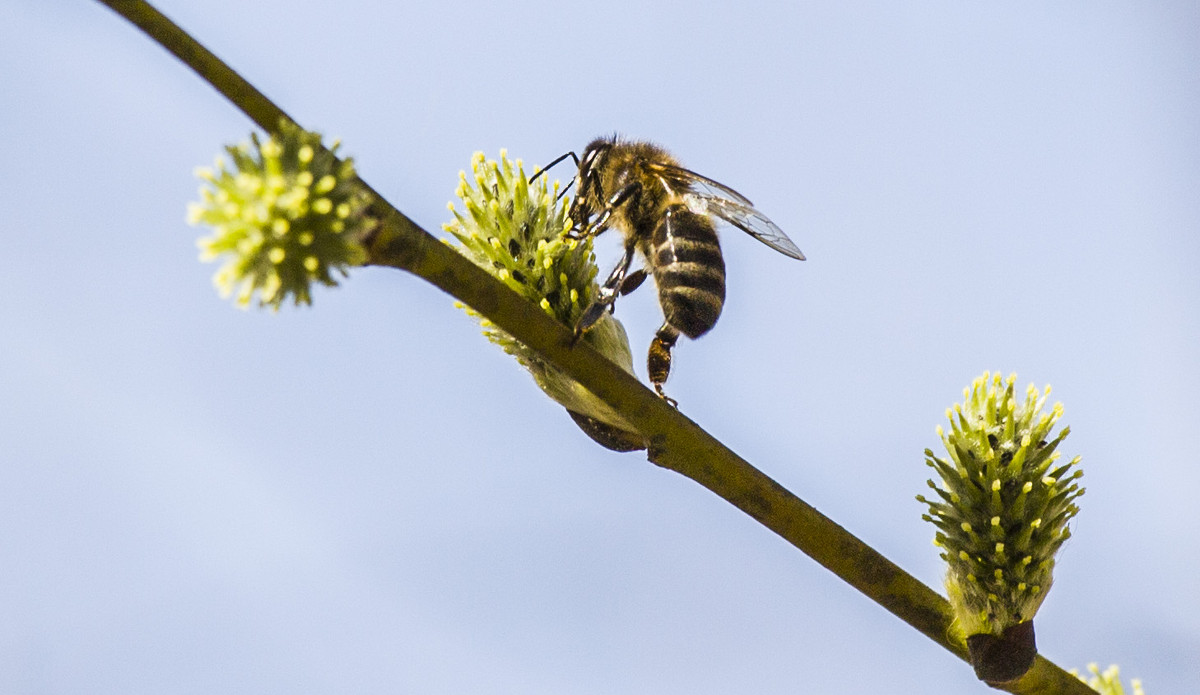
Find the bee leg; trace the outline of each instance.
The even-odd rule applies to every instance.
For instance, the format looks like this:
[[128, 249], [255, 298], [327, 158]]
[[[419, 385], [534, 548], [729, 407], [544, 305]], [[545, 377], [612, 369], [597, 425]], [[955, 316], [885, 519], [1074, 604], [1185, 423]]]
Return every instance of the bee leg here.
[[[644, 280], [644, 271], [640, 270], [631, 275], [628, 272], [636, 252], [636, 245], [632, 240], [626, 244], [625, 253], [621, 261], [614, 269], [600, 290], [597, 298], [585, 311], [575, 326], [572, 344], [576, 343], [588, 329], [600, 319], [606, 311], [613, 312], [617, 296], [626, 293], [622, 290], [627, 281], [627, 275], [631, 280], [640, 272]], [[640, 284], [641, 280], [637, 280], [634, 286]]]
[[619, 289], [619, 294], [622, 296], [629, 294], [638, 288], [645, 280], [648, 275], [646, 268], [642, 268], [632, 273], [627, 274]]
[[[585, 182], [580, 182], [580, 188], [568, 214], [574, 224], [565, 236], [569, 238], [581, 240], [600, 234], [607, 229], [607, 222], [617, 207], [625, 203], [642, 191], [642, 183], [634, 182], [623, 187], [610, 197], [596, 219], [589, 222], [591, 213], [585, 188], [587, 187]], [[599, 196], [599, 190], [598, 183], [593, 183], [596, 189]]]
[[635, 181], [623, 187], [610, 197], [600, 214], [591, 226], [597, 229], [604, 229], [607, 222], [617, 207], [623, 204], [641, 192], [643, 185], [639, 182]]
[[671, 364], [671, 351], [679, 335], [679, 331], [668, 323], [664, 323], [657, 332], [650, 345], [647, 362], [648, 374], [651, 382], [659, 396], [673, 407], [678, 407], [678, 402], [665, 394], [663, 386], [669, 375]]

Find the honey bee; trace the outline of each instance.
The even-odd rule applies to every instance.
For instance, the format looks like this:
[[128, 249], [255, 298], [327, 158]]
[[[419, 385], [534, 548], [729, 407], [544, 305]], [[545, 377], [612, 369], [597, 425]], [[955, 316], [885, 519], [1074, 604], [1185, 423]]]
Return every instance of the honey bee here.
[[[635, 290], [649, 274], [654, 277], [665, 320], [650, 345], [647, 364], [649, 378], [657, 393], [674, 406], [678, 404], [662, 390], [671, 369], [671, 352], [680, 334], [696, 339], [713, 328], [722, 311], [725, 295], [725, 268], [714, 221], [726, 222], [789, 257], [805, 261], [805, 256], [777, 225], [756, 209], [748, 199], [727, 186], [682, 167], [666, 150], [652, 143], [621, 140], [616, 136], [593, 139], [578, 159], [573, 152], [563, 155], [535, 175], [571, 156], [578, 168], [573, 184], [577, 194], [568, 212], [573, 224], [569, 237], [583, 239], [616, 227], [625, 236], [624, 255], [601, 288], [597, 299], [587, 308], [574, 329], [576, 340], [608, 311], [613, 311], [617, 297]], [[645, 267], [630, 271], [637, 253], [645, 259]]]

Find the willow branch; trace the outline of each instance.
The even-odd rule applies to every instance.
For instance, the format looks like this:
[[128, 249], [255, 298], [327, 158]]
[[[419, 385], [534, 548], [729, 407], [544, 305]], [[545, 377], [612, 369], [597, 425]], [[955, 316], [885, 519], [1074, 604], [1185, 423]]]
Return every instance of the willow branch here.
[[[372, 211], [381, 221], [368, 240], [369, 264], [401, 269], [421, 277], [466, 304], [536, 352], [615, 409], [646, 438], [651, 462], [691, 478], [761, 523], [859, 591], [964, 661], [968, 658], [965, 646], [950, 636], [951, 612], [946, 600], [852, 534], [768, 477], [585, 343], [573, 345], [570, 330], [424, 230], [373, 191]], [[267, 132], [275, 132], [286, 113], [144, 0], [99, 0], [145, 32], [213, 86]], [[1095, 693], [1081, 681], [1041, 656], [1026, 676], [1000, 689], [1023, 695], [1084, 694]]]

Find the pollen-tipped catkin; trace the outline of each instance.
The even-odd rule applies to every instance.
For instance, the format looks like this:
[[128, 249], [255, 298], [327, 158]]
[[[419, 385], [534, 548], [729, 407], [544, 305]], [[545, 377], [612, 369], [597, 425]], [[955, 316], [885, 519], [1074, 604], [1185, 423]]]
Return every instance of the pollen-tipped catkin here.
[[254, 133], [249, 141], [225, 148], [231, 161], [219, 158], [213, 168], [199, 168], [196, 173], [204, 182], [200, 190], [200, 201], [189, 205], [189, 222], [209, 226], [213, 234], [198, 240], [202, 260], [223, 260], [213, 279], [222, 296], [234, 295], [239, 306], [248, 307], [256, 298], [259, 305], [277, 308], [290, 298], [295, 304], [311, 304], [311, 283], [336, 286], [335, 273], [345, 276], [349, 267], [360, 265], [367, 259], [359, 240], [372, 223], [364, 213], [369, 195], [356, 177], [352, 159], [337, 158], [338, 143], [324, 148], [320, 135], [284, 122], [277, 133], [263, 141]]
[[[1127, 695], [1126, 691], [1120, 679], [1120, 671], [1117, 665], [1113, 664], [1101, 672], [1097, 663], [1091, 663], [1086, 666], [1092, 677], [1086, 677], [1079, 673], [1076, 668], [1069, 671], [1094, 690], [1101, 695]], [[1139, 679], [1131, 679], [1130, 683], [1131, 691], [1129, 695], [1145, 695], [1142, 683]]]
[[[1050, 387], [1041, 392], [1031, 384], [1021, 397], [1015, 391], [1016, 376], [984, 373], [964, 393], [964, 401], [947, 410], [951, 429], [937, 428], [948, 455], [938, 456], [930, 449], [925, 450], [926, 464], [936, 471], [939, 480], [926, 483], [935, 495], [917, 497], [929, 510], [922, 517], [936, 526], [935, 542], [947, 564], [946, 585], [959, 637], [986, 635], [1009, 640], [1009, 630], [1033, 618], [1051, 586], [1056, 553], [1070, 535], [1068, 523], [1078, 511], [1075, 501], [1085, 491], [1079, 484], [1078, 456], [1063, 463], [1058, 448], [1070, 431], [1068, 427], [1053, 431], [1064, 409], [1059, 402], [1045, 412]], [[1028, 659], [1033, 662], [1032, 631], [1030, 627]]]
[[[456, 193], [462, 205], [449, 204], [454, 219], [443, 227], [457, 242], [457, 246], [469, 259], [564, 325], [573, 328], [598, 294], [597, 269], [590, 239], [580, 240], [565, 237], [563, 231], [571, 228], [567, 202], [560, 200], [559, 184], [548, 185], [545, 176], [530, 184], [520, 161], [510, 160], [502, 149], [499, 161], [489, 160], [480, 152], [474, 155], [470, 172], [460, 172]], [[583, 430], [603, 445], [622, 451], [645, 447], [633, 428], [608, 406], [503, 330], [481, 320], [485, 336], [525, 365], [545, 393], [565, 407]], [[628, 372], [634, 373], [627, 335], [620, 322], [607, 313], [581, 338]], [[468, 313], [480, 317], [466, 306]]]

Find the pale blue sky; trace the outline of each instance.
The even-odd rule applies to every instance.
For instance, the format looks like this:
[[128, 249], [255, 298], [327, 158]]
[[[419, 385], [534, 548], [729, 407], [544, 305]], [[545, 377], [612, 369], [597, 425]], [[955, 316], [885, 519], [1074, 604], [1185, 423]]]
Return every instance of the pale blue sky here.
[[[338, 291], [318, 290], [312, 309], [240, 312], [216, 296], [183, 216], [199, 185], [191, 171], [251, 131], [249, 120], [132, 27], [94, 1], [10, 2], [0, 4], [0, 124], [7, 156], [0, 201], [0, 693], [874, 693], [987, 692], [967, 667], [709, 492], [634, 455], [595, 447], [439, 290], [395, 270], [359, 270]], [[810, 258], [801, 265], [734, 233], [723, 238], [730, 279], [726, 312], [711, 335], [679, 345], [669, 390], [687, 414], [761, 469], [939, 590], [942, 570], [917, 501], [928, 475], [921, 454], [963, 387], [987, 368], [1053, 387], [1072, 429], [1063, 452], [1082, 455], [1087, 493], [1036, 628], [1042, 653], [1065, 667], [1118, 662], [1154, 695], [1200, 691], [1200, 453], [1200, 8], [1193, 2], [834, 3], [266, 2], [169, 0], [158, 5], [307, 127], [340, 137], [366, 179], [411, 217], [435, 232], [472, 152], [507, 150], [534, 166], [613, 130], [665, 144], [684, 164], [745, 192]], [[648, 288], [620, 301], [638, 367], [660, 315]], [[617, 260], [614, 238], [599, 246], [603, 268]]]

